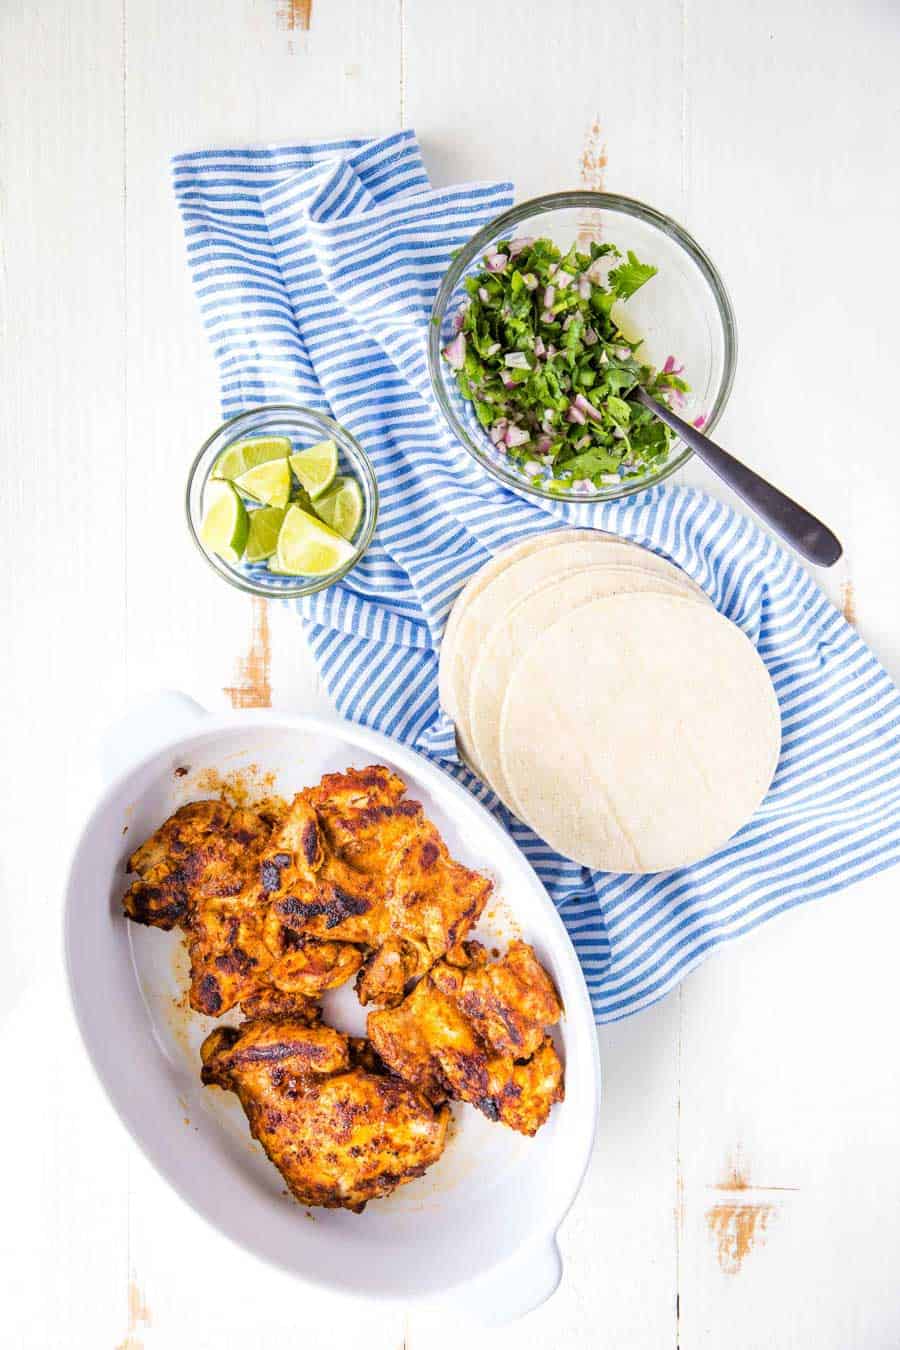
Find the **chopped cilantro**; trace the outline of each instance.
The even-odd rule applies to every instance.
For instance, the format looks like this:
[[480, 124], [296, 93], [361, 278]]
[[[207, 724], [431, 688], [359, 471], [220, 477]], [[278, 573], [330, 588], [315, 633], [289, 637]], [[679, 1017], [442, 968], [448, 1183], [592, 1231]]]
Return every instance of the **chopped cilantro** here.
[[565, 491], [574, 483], [608, 484], [611, 476], [636, 478], [666, 462], [672, 433], [632, 396], [639, 386], [662, 400], [678, 399], [688, 388], [671, 358], [660, 372], [640, 360], [641, 342], [627, 339], [610, 313], [617, 301], [625, 301], [658, 272], [631, 253], [610, 269], [601, 259], [618, 260], [622, 254], [611, 244], [591, 244], [585, 253], [574, 244], [565, 254], [549, 239], [499, 241], [478, 273], [466, 278], [467, 300], [459, 317], [460, 332], [443, 353], [453, 367], [462, 397], [473, 404], [478, 421], [500, 451], [516, 463], [539, 462], [550, 490]]
[[626, 263], [621, 264], [610, 272], [609, 277], [612, 289], [617, 298], [627, 301], [639, 289], [656, 274], [658, 269], [653, 266], [640, 263], [633, 251], [628, 250]]

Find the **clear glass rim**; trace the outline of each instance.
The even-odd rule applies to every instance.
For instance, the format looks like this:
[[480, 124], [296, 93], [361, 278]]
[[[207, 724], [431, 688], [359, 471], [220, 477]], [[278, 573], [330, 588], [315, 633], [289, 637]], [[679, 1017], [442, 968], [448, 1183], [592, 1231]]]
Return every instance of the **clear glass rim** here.
[[490, 475], [515, 491], [557, 502], [594, 503], [629, 497], [665, 481], [691, 458], [693, 452], [680, 441], [681, 451], [671, 456], [659, 471], [643, 479], [579, 494], [554, 492], [538, 484], [533, 484], [493, 460], [476, 445], [445, 394], [441, 368], [441, 318], [468, 267], [498, 235], [504, 235], [529, 218], [559, 209], [613, 210], [651, 224], [678, 244], [697, 266], [712, 292], [721, 323], [723, 336], [723, 374], [703, 429], [705, 435], [713, 430], [725, 409], [733, 384], [737, 355], [737, 327], [732, 303], [716, 266], [690, 233], [670, 217], [640, 200], [617, 194], [576, 189], [542, 195], [512, 207], [478, 231], [458, 253], [444, 277], [435, 298], [429, 322], [428, 363], [431, 386], [438, 403], [453, 432], [463, 447]]
[[[374, 535], [379, 513], [379, 495], [376, 477], [370, 459], [354, 436], [338, 423], [326, 415], [304, 406], [285, 403], [261, 404], [241, 412], [222, 423], [205, 441], [193, 461], [188, 475], [185, 499], [185, 509], [189, 533], [202, 557], [214, 572], [238, 590], [267, 599], [295, 599], [314, 594], [338, 582], [355, 567], [367, 550]], [[256, 582], [251, 578], [232, 573], [204, 548], [196, 528], [191, 507], [191, 495], [195, 480], [210, 450], [220, 438], [225, 442], [221, 448], [236, 439], [235, 434], [243, 425], [273, 414], [284, 420], [299, 418], [316, 424], [324, 433], [323, 439], [334, 438], [342, 448], [346, 448], [355, 468], [365, 480], [370, 495], [371, 509], [367, 512], [353, 556], [336, 570], [323, 577], [298, 580], [296, 585], [290, 583], [271, 588]]]

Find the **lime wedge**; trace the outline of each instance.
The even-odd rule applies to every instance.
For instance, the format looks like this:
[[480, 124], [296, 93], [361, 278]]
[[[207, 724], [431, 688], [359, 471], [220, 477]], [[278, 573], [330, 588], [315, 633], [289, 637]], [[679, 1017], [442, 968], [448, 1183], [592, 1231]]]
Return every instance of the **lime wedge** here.
[[317, 577], [327, 575], [351, 559], [355, 551], [350, 543], [315, 517], [294, 504], [288, 508], [278, 539], [276, 557], [277, 571], [283, 574]]
[[233, 481], [257, 465], [280, 459], [285, 459], [290, 455], [292, 447], [289, 438], [273, 437], [244, 440], [237, 442], [227, 448], [218, 458], [212, 472], [212, 478]]
[[248, 515], [243, 502], [231, 483], [224, 481], [210, 481], [206, 486], [204, 493], [205, 510], [200, 529], [200, 538], [205, 547], [231, 563], [238, 562], [243, 555], [249, 531]]
[[273, 556], [276, 550], [278, 535], [285, 516], [285, 508], [271, 507], [264, 507], [249, 513], [249, 532], [244, 557], [248, 563], [261, 562]]
[[329, 490], [316, 500], [315, 510], [320, 519], [346, 539], [351, 540], [359, 527], [363, 512], [363, 496], [359, 483], [353, 478], [337, 478]]
[[241, 493], [268, 506], [284, 508], [288, 503], [292, 484], [291, 471], [287, 460], [282, 458], [264, 463], [252, 468], [234, 480], [234, 485]]
[[326, 440], [290, 456], [290, 465], [302, 485], [314, 500], [331, 486], [336, 476], [338, 465], [338, 453], [336, 445], [333, 440]]

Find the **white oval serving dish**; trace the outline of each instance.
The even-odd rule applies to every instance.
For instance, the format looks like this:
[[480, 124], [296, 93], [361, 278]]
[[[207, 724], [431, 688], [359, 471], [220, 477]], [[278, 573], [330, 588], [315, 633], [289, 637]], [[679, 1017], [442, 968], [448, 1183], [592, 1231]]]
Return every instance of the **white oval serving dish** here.
[[[72, 861], [66, 896], [65, 937], [67, 968], [76, 1018], [94, 1068], [120, 1117], [152, 1163], [188, 1204], [234, 1242], [312, 1284], [351, 1296], [403, 1302], [448, 1299], [481, 1321], [507, 1321], [546, 1300], [559, 1283], [561, 1268], [555, 1235], [580, 1186], [593, 1146], [600, 1089], [595, 1027], [580, 967], [562, 922], [529, 864], [498, 824], [465, 790], [423, 757], [377, 733], [337, 719], [262, 711], [212, 717], [182, 695], [168, 694], [126, 719], [107, 745], [109, 784], [84, 827]], [[557, 984], [566, 1012], [555, 1034], [566, 1065], [566, 1097], [533, 1141], [517, 1135], [457, 1103], [453, 1134], [444, 1156], [427, 1174], [357, 1215], [338, 1210], [312, 1210], [313, 1223], [287, 1194], [281, 1177], [253, 1141], [235, 1096], [200, 1085], [199, 1044], [213, 1023], [185, 1008], [186, 959], [180, 935], [144, 929], [125, 921], [120, 908], [127, 855], [183, 801], [214, 794], [218, 781], [233, 774], [289, 796], [328, 772], [376, 761], [400, 773], [461, 861], [492, 876], [497, 891], [475, 936], [496, 947], [519, 935], [531, 943]], [[350, 1033], [362, 1032], [365, 1017], [349, 985], [326, 998], [326, 1019]]]

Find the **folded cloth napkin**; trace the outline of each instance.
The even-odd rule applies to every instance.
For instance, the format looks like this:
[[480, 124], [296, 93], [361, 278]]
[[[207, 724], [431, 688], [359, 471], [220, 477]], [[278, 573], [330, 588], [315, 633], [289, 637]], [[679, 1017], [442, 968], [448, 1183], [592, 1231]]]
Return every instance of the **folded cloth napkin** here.
[[[430, 391], [425, 357], [429, 307], [454, 251], [512, 201], [509, 183], [431, 188], [414, 133], [404, 132], [382, 139], [183, 154], [173, 160], [174, 184], [186, 234], [191, 274], [220, 369], [224, 415], [267, 402], [292, 401], [327, 412], [357, 436], [373, 460], [382, 500], [377, 535], [366, 557], [340, 584], [297, 603], [324, 679], [342, 715], [386, 732], [440, 762], [494, 812], [535, 867], [567, 925], [583, 966], [598, 1022], [614, 1020], [655, 1002], [715, 947], [802, 901], [822, 897], [895, 862], [900, 854], [900, 694], [870, 651], [793, 558], [754, 523], [699, 490], [667, 486], [601, 506], [530, 501], [496, 484], [450, 436]], [[437, 652], [449, 607], [466, 579], [496, 552], [523, 537], [564, 524], [594, 526], [631, 539], [676, 562], [755, 643], [772, 676], [782, 712], [783, 750], [773, 786], [755, 817], [725, 848], [696, 866], [665, 874], [628, 876], [589, 871], [559, 856], [517, 819], [457, 759], [452, 725], [438, 707]]]

